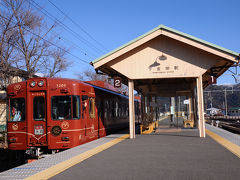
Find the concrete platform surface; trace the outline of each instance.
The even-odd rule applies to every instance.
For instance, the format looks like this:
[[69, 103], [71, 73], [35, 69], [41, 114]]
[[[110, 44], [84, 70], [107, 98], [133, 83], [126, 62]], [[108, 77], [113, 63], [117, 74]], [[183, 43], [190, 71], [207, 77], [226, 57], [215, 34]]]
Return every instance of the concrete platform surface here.
[[205, 138], [199, 138], [198, 130], [192, 129], [187, 130], [183, 130], [180, 132], [169, 132], [147, 135], [137, 135], [135, 140], [127, 139], [91, 157], [80, 163], [75, 165], [59, 174], [55, 175], [51, 180], [81, 179], [93, 180], [100, 179], [113, 180], [132, 179], [130, 180], [163, 179], [171, 179], [196, 180], [200, 179], [205, 180], [224, 180], [228, 179], [236, 180], [240, 179], [240, 159], [235, 155], [208, 136]]

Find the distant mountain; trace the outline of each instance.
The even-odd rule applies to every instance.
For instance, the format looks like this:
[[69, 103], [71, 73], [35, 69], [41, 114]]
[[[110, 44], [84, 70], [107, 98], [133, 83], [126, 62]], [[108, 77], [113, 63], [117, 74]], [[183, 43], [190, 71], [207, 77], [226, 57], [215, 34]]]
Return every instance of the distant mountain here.
[[205, 109], [211, 107], [211, 103], [213, 108], [225, 109], [225, 100], [226, 98], [228, 108], [236, 107], [240, 107], [240, 84], [234, 84], [232, 85], [211, 85], [204, 89], [204, 104]]

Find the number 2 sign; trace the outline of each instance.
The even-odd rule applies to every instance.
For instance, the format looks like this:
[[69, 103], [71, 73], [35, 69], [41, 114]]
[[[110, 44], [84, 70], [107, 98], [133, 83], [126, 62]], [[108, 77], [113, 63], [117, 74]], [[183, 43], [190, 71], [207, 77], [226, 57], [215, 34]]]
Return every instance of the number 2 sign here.
[[121, 78], [119, 77], [114, 77], [114, 87], [119, 88], [121, 88]]

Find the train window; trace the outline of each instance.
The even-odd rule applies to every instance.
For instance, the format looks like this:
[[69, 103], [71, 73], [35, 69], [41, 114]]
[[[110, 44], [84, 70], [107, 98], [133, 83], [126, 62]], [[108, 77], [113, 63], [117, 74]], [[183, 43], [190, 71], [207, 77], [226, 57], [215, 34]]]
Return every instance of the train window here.
[[111, 101], [111, 112], [110, 117], [113, 117], [114, 119], [115, 115], [115, 101], [113, 101], [115, 100]]
[[115, 104], [116, 102], [115, 109], [115, 117], [118, 117], [118, 102], [116, 100]]
[[52, 119], [55, 120], [71, 119], [71, 96], [53, 96], [51, 100], [52, 110], [51, 115], [52, 113]]
[[104, 103], [104, 118], [106, 119], [108, 116], [108, 100], [105, 100]]
[[10, 101], [10, 116], [9, 121], [24, 121], [25, 119], [25, 99], [23, 98], [11, 98]]
[[89, 112], [90, 118], [95, 118], [95, 98], [89, 98]]
[[98, 119], [102, 119], [103, 121], [103, 109], [101, 99], [96, 99], [96, 103], [98, 115]]
[[79, 119], [80, 117], [80, 96], [72, 96], [73, 104], [73, 119]]
[[36, 96], [35, 98], [34, 96], [33, 105], [34, 110], [33, 112], [34, 120], [38, 121], [41, 120], [45, 120], [45, 100], [43, 96]]

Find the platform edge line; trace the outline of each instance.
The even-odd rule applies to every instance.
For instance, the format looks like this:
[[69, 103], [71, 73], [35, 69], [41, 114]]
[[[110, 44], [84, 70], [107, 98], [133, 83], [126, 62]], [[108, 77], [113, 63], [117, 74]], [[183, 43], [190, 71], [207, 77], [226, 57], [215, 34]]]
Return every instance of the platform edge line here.
[[159, 122], [164, 120], [170, 117], [166, 116], [158, 120]]
[[109, 148], [128, 138], [129, 136], [130, 135], [126, 134], [111, 141], [94, 148], [78, 155], [73, 157], [72, 158], [55, 165], [49, 168], [35, 174], [24, 179], [27, 180], [46, 179], [48, 179], [54, 176], [79, 163]]
[[237, 145], [224, 138], [217, 134], [207, 129], [206, 128], [206, 133], [213, 139], [221, 145], [223, 146], [239, 158], [240, 158], [240, 146]]

